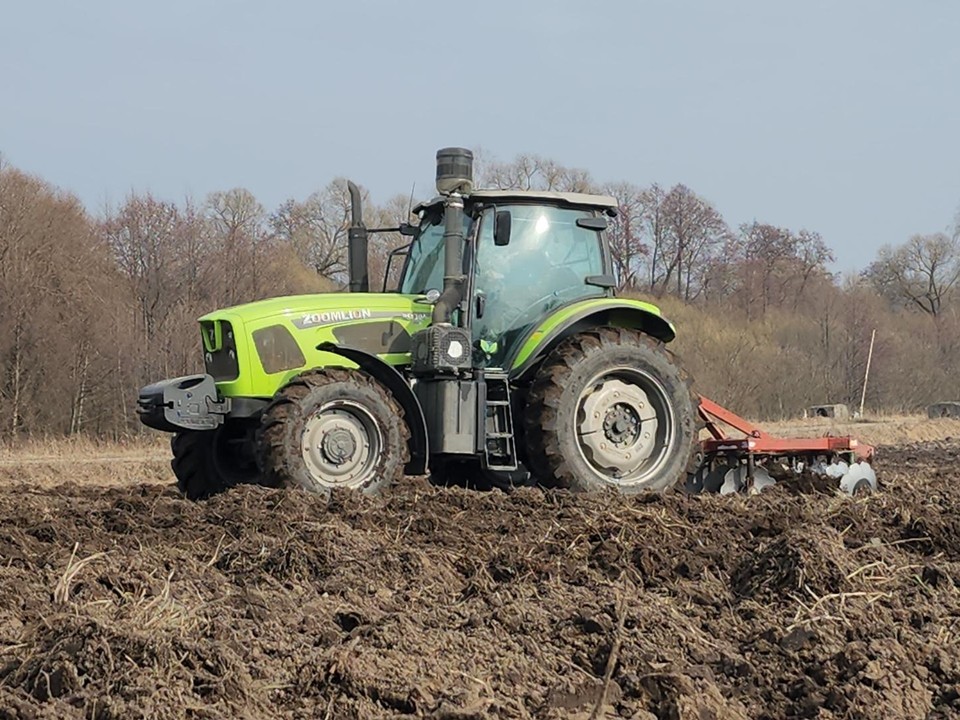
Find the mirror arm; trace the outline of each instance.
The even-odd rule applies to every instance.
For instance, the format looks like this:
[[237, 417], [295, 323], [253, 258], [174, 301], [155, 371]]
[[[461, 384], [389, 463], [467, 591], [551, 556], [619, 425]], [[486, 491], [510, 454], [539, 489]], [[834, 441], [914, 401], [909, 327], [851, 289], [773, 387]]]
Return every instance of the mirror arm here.
[[371, 228], [366, 231], [369, 233], [390, 233], [395, 232], [405, 236], [413, 236], [416, 232], [416, 227], [408, 223], [401, 223], [398, 227], [375, 228]]

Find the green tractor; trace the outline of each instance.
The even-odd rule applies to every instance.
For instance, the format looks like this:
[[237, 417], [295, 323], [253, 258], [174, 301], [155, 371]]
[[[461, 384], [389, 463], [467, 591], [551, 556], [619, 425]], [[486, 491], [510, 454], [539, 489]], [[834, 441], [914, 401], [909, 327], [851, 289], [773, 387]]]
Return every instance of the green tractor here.
[[[200, 499], [240, 483], [301, 488], [327, 496], [336, 487], [374, 493], [405, 475], [429, 475], [437, 481], [499, 486], [534, 484], [585, 492], [613, 487], [625, 493], [665, 489], [684, 478], [696, 451], [696, 399], [665, 345], [675, 338], [674, 328], [651, 303], [616, 297], [612, 260], [605, 231], [618, 206], [612, 197], [573, 193], [473, 189], [473, 155], [466, 149], [448, 148], [437, 151], [436, 198], [414, 208], [419, 224], [381, 230], [364, 227], [357, 186], [349, 184], [352, 207], [348, 254], [350, 292], [281, 297], [219, 310], [199, 318], [206, 373], [157, 382], [140, 390], [138, 412], [144, 425], [172, 434], [173, 467], [180, 489], [188, 498]], [[399, 232], [411, 241], [389, 258], [403, 261], [399, 288], [369, 292], [367, 242], [373, 232]]]

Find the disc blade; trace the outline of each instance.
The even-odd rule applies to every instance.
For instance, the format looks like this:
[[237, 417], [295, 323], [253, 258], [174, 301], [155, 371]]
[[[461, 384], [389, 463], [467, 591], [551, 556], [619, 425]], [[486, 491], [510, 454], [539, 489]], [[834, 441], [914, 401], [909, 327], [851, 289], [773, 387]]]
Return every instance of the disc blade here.
[[872, 467], [867, 462], [856, 462], [849, 466], [848, 471], [840, 478], [839, 485], [840, 489], [848, 494], [853, 495], [858, 492], [865, 491], [874, 493], [877, 489], [877, 481], [876, 474]]

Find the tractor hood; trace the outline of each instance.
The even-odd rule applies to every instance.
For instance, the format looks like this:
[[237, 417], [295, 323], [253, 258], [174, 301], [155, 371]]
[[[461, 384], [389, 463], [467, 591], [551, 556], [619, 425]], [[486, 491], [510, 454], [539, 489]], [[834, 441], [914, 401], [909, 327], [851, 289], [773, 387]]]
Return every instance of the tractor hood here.
[[344, 364], [344, 358], [319, 350], [320, 346], [330, 343], [370, 353], [395, 366], [409, 364], [412, 336], [431, 323], [432, 306], [424, 302], [422, 296], [385, 293], [322, 293], [273, 298], [218, 310], [199, 318], [206, 370], [215, 380], [222, 395], [229, 397], [269, 397], [290, 378], [307, 369]]
[[263, 322], [283, 318], [300, 329], [360, 320], [392, 318], [414, 320], [425, 314], [428, 319], [433, 307], [423, 301], [423, 296], [385, 293], [319, 293], [315, 294], [288, 296], [267, 299], [226, 308], [209, 313], [199, 318], [200, 322], [226, 319], [240, 322], [249, 329], [253, 325], [259, 325]]

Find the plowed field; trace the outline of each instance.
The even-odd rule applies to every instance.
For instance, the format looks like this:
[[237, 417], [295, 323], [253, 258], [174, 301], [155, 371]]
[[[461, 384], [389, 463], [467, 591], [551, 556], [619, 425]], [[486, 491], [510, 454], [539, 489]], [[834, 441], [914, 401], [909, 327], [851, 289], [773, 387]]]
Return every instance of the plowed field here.
[[0, 719], [12, 718], [673, 718], [944, 718], [960, 716], [960, 442], [948, 440], [884, 449], [877, 465], [883, 489], [872, 497], [853, 499], [822, 492], [798, 495], [782, 485], [755, 497], [663, 495], [637, 498], [587, 497], [530, 490], [482, 493], [411, 482], [375, 499], [342, 494], [329, 505], [303, 493], [243, 487], [199, 504], [181, 500], [168, 483], [151, 479], [104, 485], [70, 479], [38, 485], [8, 470], [0, 490]]

